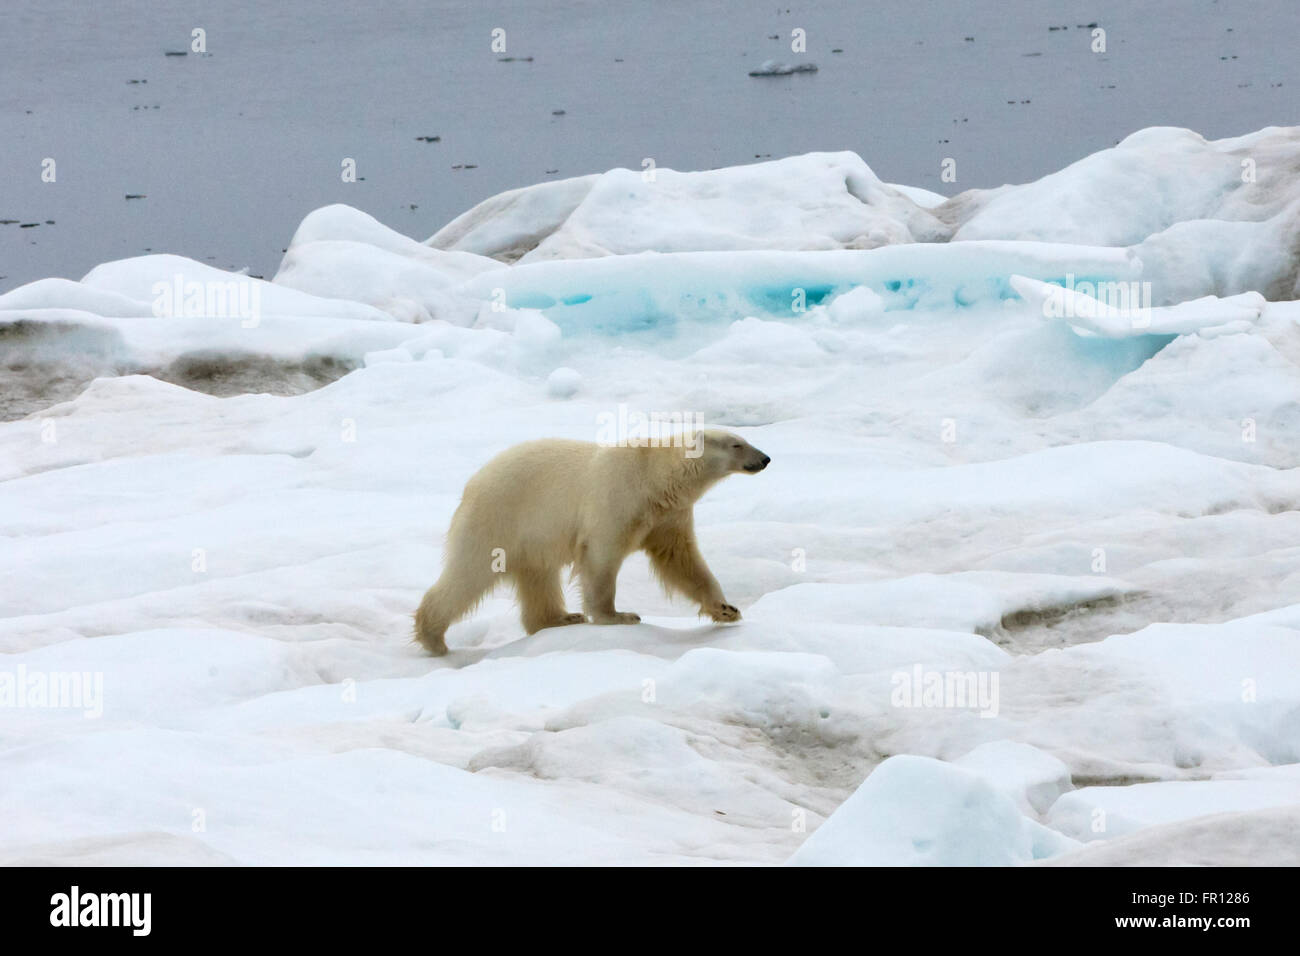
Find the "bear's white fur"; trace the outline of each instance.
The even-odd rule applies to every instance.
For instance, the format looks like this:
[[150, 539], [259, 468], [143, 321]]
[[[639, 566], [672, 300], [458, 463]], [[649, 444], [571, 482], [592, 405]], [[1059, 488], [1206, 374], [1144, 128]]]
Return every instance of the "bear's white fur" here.
[[[520, 444], [496, 456], [469, 480], [449, 528], [442, 575], [424, 597], [415, 615], [416, 639], [434, 655], [446, 654], [445, 630], [470, 611], [504, 577], [516, 587], [524, 627], [529, 635], [543, 628], [589, 621], [596, 624], [637, 623], [638, 615], [614, 609], [616, 576], [627, 555], [643, 549], [664, 586], [697, 602], [701, 612], [720, 622], [739, 620], [740, 612], [728, 603], [697, 548], [693, 525], [693, 505], [712, 485], [733, 472], [760, 472], [771, 459], [736, 435], [724, 431], [707, 430], [679, 435], [672, 445], [610, 446], [549, 438]], [[574, 564], [582, 587], [583, 614], [566, 612], [560, 571]]]

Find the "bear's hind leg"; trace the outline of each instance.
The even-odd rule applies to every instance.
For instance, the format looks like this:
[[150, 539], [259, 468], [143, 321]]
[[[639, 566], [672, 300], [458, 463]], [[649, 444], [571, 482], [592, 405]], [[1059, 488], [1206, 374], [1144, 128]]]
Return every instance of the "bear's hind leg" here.
[[560, 568], [525, 567], [514, 570], [512, 574], [521, 608], [522, 623], [527, 633], [532, 634], [541, 629], [581, 623], [585, 620], [582, 614], [568, 613], [565, 607]]
[[[438, 580], [425, 594], [415, 614], [415, 637], [432, 655], [441, 656], [449, 652], [444, 638], [446, 629], [472, 610], [498, 580], [487, 563], [481, 568], [469, 567], [458, 563], [448, 563]], [[449, 554], [446, 560], [454, 562], [454, 558]]]

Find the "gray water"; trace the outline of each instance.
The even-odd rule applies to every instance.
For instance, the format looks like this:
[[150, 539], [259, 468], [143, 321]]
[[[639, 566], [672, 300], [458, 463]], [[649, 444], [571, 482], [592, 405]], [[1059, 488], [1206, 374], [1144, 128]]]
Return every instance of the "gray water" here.
[[[1213, 139], [1300, 121], [1300, 4], [1292, 0], [961, 0], [820, 0], [816, 2], [519, 0], [513, 2], [250, 0], [2, 0], [0, 18], [0, 219], [18, 221], [0, 226], [0, 291], [50, 274], [78, 279], [98, 262], [158, 251], [270, 276], [301, 217], [318, 206], [343, 201], [420, 240], [473, 204], [504, 189], [621, 166], [704, 169], [817, 150], [856, 150], [882, 178], [943, 192], [1035, 179], [1150, 125], [1188, 126]], [[818, 64], [819, 72], [776, 78], [746, 75], [768, 57]], [[207, 55], [166, 56], [189, 48], [192, 28], [205, 29]], [[790, 33], [796, 26], [807, 32], [807, 54], [791, 53]], [[940, 163], [949, 156], [957, 161], [957, 183], [940, 182]], [[1107, 53], [1091, 51], [1093, 21], [1106, 30]], [[342, 182], [342, 159], [355, 158], [360, 182]], [[491, 32], [506, 30], [506, 53], [491, 51]], [[56, 182], [40, 179], [45, 158], [55, 159]]]

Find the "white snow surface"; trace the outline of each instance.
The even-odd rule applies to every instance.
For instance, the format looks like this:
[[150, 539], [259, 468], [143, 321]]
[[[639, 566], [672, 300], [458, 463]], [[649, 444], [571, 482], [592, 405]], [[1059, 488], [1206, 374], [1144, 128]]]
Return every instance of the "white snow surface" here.
[[[924, 195], [882, 183], [851, 153], [824, 153], [705, 173], [617, 171], [498, 195], [421, 244], [346, 206], [324, 207], [303, 220], [273, 281], [226, 273], [177, 256], [155, 255], [100, 265], [80, 282], [43, 279], [0, 297], [0, 774], [5, 793], [0, 862], [212, 864], [638, 864], [959, 865], [1300, 862], [1294, 820], [1300, 801], [1300, 307], [1282, 280], [1295, 266], [1294, 246], [1222, 261], [1216, 244], [1291, 235], [1296, 130], [1270, 130], [1212, 144], [1184, 131], [1148, 130], [1037, 183], [924, 207]], [[728, 478], [695, 508], [701, 549], [743, 621], [714, 626], [659, 590], [640, 556], [623, 566], [618, 603], [643, 615], [634, 627], [568, 626], [524, 637], [511, 596], [501, 591], [448, 633], [449, 657], [433, 660], [411, 644], [411, 611], [440, 568], [442, 538], [468, 476], [517, 441], [548, 436], [595, 440], [609, 416], [682, 412], [737, 431], [773, 458], [764, 474]], [[1140, 321], [1089, 304], [1072, 283], [1153, 282], [1153, 307]], [[190, 285], [235, 296], [183, 314], [158, 314], [159, 294]], [[1147, 178], [1113, 203], [1101, 201], [1123, 173]], [[1242, 158], [1257, 159], [1257, 183], [1233, 185]], [[251, 317], [230, 307], [242, 294], [259, 304]]]
[[881, 182], [863, 160], [852, 152], [816, 153], [719, 170], [688, 172], [652, 168], [622, 169], [509, 191], [479, 203], [426, 241], [434, 248], [465, 251], [510, 262], [594, 257], [642, 252], [869, 249], [889, 244], [984, 240], [1019, 240], [1128, 249], [1141, 262], [1156, 305], [1169, 305], [1206, 295], [1228, 296], [1255, 290], [1270, 299], [1300, 298], [1300, 127], [1270, 127], [1244, 136], [1211, 141], [1186, 128], [1150, 128], [1030, 184], [967, 190], [947, 199], [930, 191]]
[[[430, 246], [526, 262], [623, 254], [646, 251], [675, 252], [786, 249], [872, 248], [896, 242], [929, 241], [947, 236], [947, 229], [913, 199], [880, 180], [855, 152], [813, 153], [739, 167], [699, 172], [684, 172], [648, 166], [640, 170], [617, 169], [598, 175], [544, 184], [490, 198], [454, 220], [428, 240]], [[537, 241], [517, 256], [523, 245]]]

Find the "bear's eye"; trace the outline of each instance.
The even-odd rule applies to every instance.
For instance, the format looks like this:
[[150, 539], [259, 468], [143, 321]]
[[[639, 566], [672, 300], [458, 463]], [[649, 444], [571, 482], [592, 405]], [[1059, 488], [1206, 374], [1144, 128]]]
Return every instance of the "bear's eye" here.
[[739, 444], [734, 444], [732, 447], [736, 449], [740, 449], [742, 446]]

